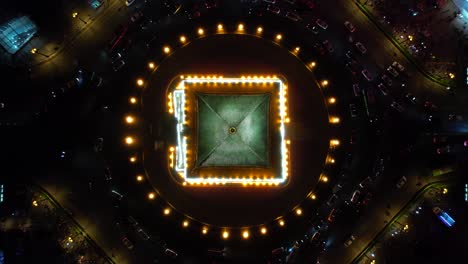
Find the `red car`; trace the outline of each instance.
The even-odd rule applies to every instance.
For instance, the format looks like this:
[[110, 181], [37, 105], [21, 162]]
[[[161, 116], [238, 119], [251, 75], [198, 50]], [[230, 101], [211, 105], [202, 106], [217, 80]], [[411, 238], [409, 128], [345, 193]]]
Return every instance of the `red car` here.
[[356, 29], [354, 25], [350, 22], [349, 21], [345, 21], [344, 24], [345, 26], [351, 33], [355, 31]]
[[335, 219], [338, 212], [338, 210], [334, 208], [335, 209], [332, 209], [327, 219], [329, 222], [333, 222]]
[[122, 239], [122, 243], [130, 250], [132, 250], [134, 248], [133, 244], [127, 237], [123, 237]]
[[280, 9], [276, 6], [272, 5], [268, 5], [267, 10], [275, 14], [279, 14], [280, 13]]

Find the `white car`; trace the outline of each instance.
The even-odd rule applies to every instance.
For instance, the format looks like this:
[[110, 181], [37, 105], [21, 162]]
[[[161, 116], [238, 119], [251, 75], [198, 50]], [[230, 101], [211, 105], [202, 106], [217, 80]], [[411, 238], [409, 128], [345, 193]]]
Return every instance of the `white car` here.
[[126, 63], [122, 60], [120, 60], [116, 62], [112, 65], [114, 66], [112, 67], [115, 72], [120, 70], [125, 64]]
[[389, 66], [387, 69], [387, 70], [392, 76], [396, 78], [396, 76], [397, 78], [399, 74], [398, 73], [392, 66]]
[[328, 28], [328, 24], [323, 20], [321, 19], [317, 19], [316, 22], [317, 25], [325, 30]]
[[367, 69], [363, 69], [365, 70], [361, 70], [363, 71], [361, 72], [363, 76], [364, 76], [366, 80], [371, 81], [372, 81], [373, 78], [369, 71]]
[[286, 18], [290, 19], [290, 20], [294, 21], [298, 22], [297, 21], [301, 20], [301, 17], [297, 14], [293, 12], [287, 12], [286, 14]]
[[356, 42], [355, 45], [357, 48], [361, 53], [361, 54], [365, 54], [367, 51], [366, 47], [360, 42]]
[[393, 67], [396, 68], [401, 72], [403, 72], [405, 70], [404, 66], [403, 66], [399, 63], [396, 61], [395, 60], [392, 64]]

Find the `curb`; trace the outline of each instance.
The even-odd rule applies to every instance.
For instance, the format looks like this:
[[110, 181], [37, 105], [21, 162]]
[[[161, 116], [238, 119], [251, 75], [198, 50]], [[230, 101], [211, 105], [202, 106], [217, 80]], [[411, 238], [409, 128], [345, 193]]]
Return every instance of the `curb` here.
[[45, 189], [41, 186], [36, 184], [32, 184], [33, 187], [38, 189], [38, 191], [45, 195], [47, 199], [48, 199], [52, 202], [55, 207], [60, 208], [61, 211], [69, 217], [72, 221], [78, 228], [87, 241], [89, 243], [96, 249], [101, 256], [105, 258], [108, 263], [115, 264], [115, 263], [109, 255], [88, 235], [84, 229], [67, 210]]
[[420, 73], [430, 80], [436, 83], [445, 87], [451, 86], [452, 87], [456, 87], [456, 84], [440, 78], [430, 73], [425, 69], [413, 58], [411, 54], [408, 53], [406, 49], [402, 47], [388, 31], [382, 27], [371, 12], [357, 0], [354, 0], [355, 4], [361, 11], [387, 38], [406, 58], [410, 62], [417, 68]]
[[384, 234], [387, 230], [409, 207], [415, 200], [419, 199], [421, 195], [425, 194], [426, 190], [427, 191], [435, 185], [438, 185], [451, 182], [449, 181], [451, 180], [439, 180], [441, 181], [436, 181], [425, 185], [415, 193], [412, 197], [398, 212], [376, 235], [374, 237], [364, 248], [350, 263], [353, 264], [358, 264], [362, 257], [367, 254], [367, 253], [377, 242], [378, 238]]

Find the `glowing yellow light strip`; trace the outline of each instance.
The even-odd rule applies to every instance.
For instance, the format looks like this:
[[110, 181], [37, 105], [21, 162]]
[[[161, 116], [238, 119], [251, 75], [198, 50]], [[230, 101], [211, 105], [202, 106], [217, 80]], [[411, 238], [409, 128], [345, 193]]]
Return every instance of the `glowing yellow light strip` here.
[[[289, 161], [288, 162], [289, 149], [288, 151], [289, 140], [286, 140], [285, 123], [289, 122], [286, 103], [287, 87], [282, 80], [274, 76], [243, 76], [240, 78], [225, 78], [222, 76], [184, 76], [173, 93], [173, 97], [169, 99], [174, 110], [174, 115], [177, 120], [177, 137], [176, 158], [175, 170], [184, 178], [185, 182], [191, 184], [202, 185], [237, 184], [262, 186], [269, 185], [278, 185], [285, 182], [289, 175], [288, 167]], [[279, 83], [279, 89], [278, 93], [279, 97], [279, 108], [281, 145], [281, 178], [260, 179], [244, 178], [187, 178], [187, 146], [186, 137], [182, 136], [184, 130], [185, 116], [184, 110], [186, 105], [185, 92], [185, 83], [192, 83], [196, 84], [209, 83], [223, 84], [242, 83]]]

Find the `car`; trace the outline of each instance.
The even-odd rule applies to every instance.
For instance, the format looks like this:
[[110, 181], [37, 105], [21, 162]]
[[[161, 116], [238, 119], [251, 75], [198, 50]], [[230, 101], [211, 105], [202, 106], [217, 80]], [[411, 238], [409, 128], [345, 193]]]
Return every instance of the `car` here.
[[445, 145], [447, 146], [437, 148], [436, 150], [437, 154], [446, 154], [451, 152], [451, 150], [452, 150], [450, 145]]
[[433, 111], [438, 109], [438, 108], [435, 104], [430, 101], [425, 101], [424, 106], [425, 109], [428, 110]]
[[141, 228], [139, 228], [136, 232], [140, 237], [141, 238], [144, 240], [149, 240], [150, 238], [150, 236]]
[[405, 109], [398, 103], [395, 101], [394, 100], [391, 104], [391, 107], [401, 113], [402, 111], [403, 113]]
[[392, 81], [388, 75], [383, 74], [381, 77], [381, 78], [388, 86], [392, 86]]
[[113, 190], [111, 192], [112, 198], [113, 196], [116, 200], [121, 201], [123, 197], [123, 195], [118, 192], [119, 191]]
[[275, 0], [264, 0], [262, 1], [270, 4], [276, 4], [277, 1]]
[[357, 190], [355, 190], [352, 195], [350, 201], [352, 203], [357, 203], [359, 200], [361, 195], [361, 191]]
[[355, 97], [356, 97], [360, 96], [361, 90], [359, 84], [356, 83], [352, 85], [353, 93]]
[[403, 72], [405, 70], [404, 66], [399, 63], [400, 62], [394, 61], [392, 64], [393, 67], [396, 68], [401, 72]]
[[134, 0], [125, 0], [125, 4], [126, 6], [130, 6], [136, 1]]
[[313, 46], [317, 51], [319, 54], [323, 55], [325, 54], [325, 50], [322, 44], [318, 42], [317, 42], [313, 44]]
[[165, 250], [165, 255], [171, 258], [177, 258], [178, 254], [178, 252], [177, 254], [174, 250], [167, 248]]
[[110, 59], [112, 64], [113, 64], [122, 58], [122, 54], [118, 52], [114, 54], [110, 57]]
[[126, 63], [122, 60], [118, 60], [117, 62], [113, 63], [112, 67], [115, 72], [119, 71], [125, 64]]
[[335, 194], [339, 192], [342, 188], [343, 187], [342, 184], [338, 184], [334, 186], [332, 190], [332, 193]]
[[463, 144], [465, 146], [463, 147], [468, 147], [468, 140], [465, 140]]
[[290, 19], [291, 20], [296, 22], [302, 19], [301, 18], [298, 14], [297, 14], [293, 12], [287, 12], [286, 14], [286, 18]]
[[365, 196], [363, 200], [362, 199], [362, 204], [365, 205], [367, 205], [370, 201], [372, 198], [372, 193], [370, 192], [368, 192]]
[[355, 44], [356, 48], [360, 51], [361, 54], [365, 54], [367, 51], [366, 47], [360, 42], [356, 42]]
[[443, 210], [439, 207], [433, 207], [433, 210], [432, 210], [434, 214], [439, 215], [442, 211]]
[[280, 8], [276, 6], [272, 5], [268, 5], [267, 7], [267, 11], [269, 11], [275, 14], [280, 14]]
[[398, 181], [396, 185], [397, 188], [400, 189], [406, 184], [407, 180], [408, 179], [404, 176], [402, 176]]
[[351, 103], [353, 104], [349, 104], [350, 114], [353, 119], [356, 118], [357, 118], [357, 110], [355, 104]]
[[345, 21], [344, 24], [345, 26], [351, 33], [355, 31], [356, 29], [354, 25], [350, 22], [349, 21]]
[[389, 92], [387, 88], [383, 83], [379, 83], [377, 86], [378, 88], [384, 96], [387, 96]]
[[433, 143], [435, 144], [446, 143], [448, 139], [448, 137], [447, 136], [443, 136], [436, 134], [434, 134], [433, 137]]
[[372, 182], [372, 178], [369, 176], [365, 178], [359, 185], [361, 188], [365, 188], [369, 186]]
[[315, 34], [318, 34], [319, 33], [319, 29], [314, 25], [310, 24], [307, 24], [306, 27], [306, 29], [310, 31]]
[[356, 62], [357, 64], [357, 58], [353, 53], [351, 50], [348, 50], [345, 55], [347, 55], [345, 56], [353, 62]]
[[93, 145], [94, 152], [102, 152], [103, 148], [103, 139], [104, 138], [100, 137], [96, 139], [94, 143], [94, 147]]
[[328, 199], [327, 204], [327, 205], [332, 206], [337, 202], [338, 198], [339, 197], [335, 194], [331, 194], [333, 195]]
[[109, 167], [107, 165], [104, 170], [104, 172], [105, 180], [108, 181], [112, 180], [112, 175]]
[[136, 22], [142, 18], [143, 17], [143, 13], [140, 11], [135, 13], [131, 16], [130, 20], [135, 23]]
[[331, 53], [335, 50], [334, 49], [332, 45], [329, 40], [324, 40], [326, 41], [322, 41], [324, 42], [322, 43], [329, 53]]
[[138, 222], [131, 216], [128, 216], [127, 219], [129, 224], [133, 226], [134, 227], [138, 226]]
[[387, 69], [387, 70], [392, 76], [396, 78], [397, 77], [399, 76], [398, 72], [391, 66], [390, 65]]
[[405, 93], [404, 97], [411, 103], [413, 104], [417, 104], [419, 102], [418, 100], [413, 94], [409, 93]]
[[356, 238], [352, 235], [350, 235], [348, 239], [344, 242], [344, 246], [347, 247], [348, 247], [352, 244], [355, 239]]
[[372, 81], [373, 79], [372, 75], [370, 73], [367, 69], [363, 69], [361, 72], [364, 77], [367, 81]]
[[296, 0], [283, 0], [286, 2], [292, 5], [295, 5], [296, 4]]
[[359, 70], [359, 69], [356, 63], [350, 62], [346, 62], [345, 65], [346, 69], [353, 75], [356, 75]]
[[224, 249], [210, 248], [207, 251], [207, 255], [210, 257], [225, 257], [226, 255], [226, 250], [223, 248]]
[[283, 247], [278, 247], [280, 248], [273, 249], [271, 252], [272, 256], [279, 256], [285, 253], [285, 251]]
[[320, 231], [316, 231], [311, 237], [309, 240], [310, 243], [315, 244], [315, 245], [319, 243], [321, 236], [321, 235]]
[[126, 247], [130, 250], [132, 250], [134, 247], [133, 243], [126, 237], [123, 237], [121, 240], [122, 242], [125, 246]]
[[328, 28], [328, 25], [324, 20], [320, 19], [316, 19], [316, 21], [315, 21], [318, 26], [325, 30]]
[[303, 0], [301, 1], [303, 5], [304, 4], [307, 8], [312, 9], [316, 6], [315, 5], [314, 1], [310, 0]]
[[217, 7], [217, 3], [216, 0], [205, 0], [205, 8], [208, 9], [215, 8]]
[[193, 6], [191, 9], [187, 10], [184, 11], [186, 16], [189, 20], [192, 20], [200, 17], [201, 15], [201, 13], [197, 6]]
[[334, 222], [338, 213], [338, 209], [335, 208], [331, 210], [327, 218], [328, 221], [330, 222]]

